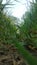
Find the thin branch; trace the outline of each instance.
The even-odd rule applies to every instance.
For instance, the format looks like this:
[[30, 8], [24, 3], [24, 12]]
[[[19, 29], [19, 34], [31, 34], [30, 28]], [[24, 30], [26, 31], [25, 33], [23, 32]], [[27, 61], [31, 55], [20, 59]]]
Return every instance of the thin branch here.
[[16, 5], [14, 4], [1, 4], [4, 5]]

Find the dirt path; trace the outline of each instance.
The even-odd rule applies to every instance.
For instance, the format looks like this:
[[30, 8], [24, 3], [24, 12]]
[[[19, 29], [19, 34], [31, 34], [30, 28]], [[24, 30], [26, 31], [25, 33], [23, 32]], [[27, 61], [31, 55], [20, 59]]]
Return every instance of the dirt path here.
[[15, 45], [4, 44], [0, 43], [0, 65], [27, 65], [25, 61], [20, 55], [19, 53], [18, 55], [17, 49], [13, 46]]

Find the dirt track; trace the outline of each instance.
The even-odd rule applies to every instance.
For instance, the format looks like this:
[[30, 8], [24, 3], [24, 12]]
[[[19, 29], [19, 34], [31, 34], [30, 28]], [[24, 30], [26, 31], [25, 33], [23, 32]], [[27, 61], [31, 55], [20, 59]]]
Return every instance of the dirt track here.
[[20, 55], [19, 53], [18, 55], [17, 49], [13, 46], [15, 45], [4, 44], [0, 43], [0, 65], [27, 65], [24, 60]]

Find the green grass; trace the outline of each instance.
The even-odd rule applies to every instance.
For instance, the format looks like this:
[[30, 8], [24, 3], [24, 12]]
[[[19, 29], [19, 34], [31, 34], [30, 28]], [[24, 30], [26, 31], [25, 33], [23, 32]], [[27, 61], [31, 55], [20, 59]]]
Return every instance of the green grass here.
[[26, 59], [29, 64], [30, 65], [37, 65], [37, 59], [33, 56], [26, 50], [25, 50], [21, 44], [17, 42], [14, 43], [17, 48], [19, 52], [24, 58], [25, 59]]

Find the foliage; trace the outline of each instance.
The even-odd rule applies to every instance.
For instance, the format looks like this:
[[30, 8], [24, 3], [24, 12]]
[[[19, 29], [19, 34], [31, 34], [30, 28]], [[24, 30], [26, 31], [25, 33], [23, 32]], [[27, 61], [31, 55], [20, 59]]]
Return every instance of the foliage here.
[[24, 34], [24, 42], [26, 42], [28, 44], [33, 44], [36, 48], [37, 46], [37, 1], [35, 4], [34, 2], [31, 6], [30, 11], [28, 11], [24, 14], [26, 15], [24, 17], [23, 15], [24, 23], [21, 27], [21, 31], [24, 32], [20, 35]]
[[27, 60], [28, 64], [31, 65], [37, 65], [37, 59], [33, 56], [25, 49], [23, 47], [20, 43], [21, 42], [16, 41], [18, 42], [14, 41], [16, 42], [14, 43], [17, 48], [19, 53], [22, 55], [25, 60]]
[[[15, 26], [14, 23], [13, 24], [14, 20], [13, 22], [12, 21], [10, 17], [5, 14], [3, 14], [3, 10], [1, 10], [1, 5], [0, 7], [0, 42], [7, 43], [11, 43], [9, 44], [14, 43], [20, 53], [24, 58], [25, 59], [27, 60], [30, 65], [37, 65], [37, 59], [35, 59], [35, 57], [31, 55], [28, 51], [24, 49], [22, 45], [21, 46], [20, 41], [26, 42], [27, 44], [30, 43], [34, 44], [36, 46], [34, 43], [36, 42], [37, 44], [37, 41], [31, 36], [34, 36], [36, 32], [34, 31], [37, 31], [37, 14], [36, 10], [37, 10], [35, 6], [34, 5], [32, 9], [32, 5], [31, 8], [30, 12], [26, 12], [26, 17], [24, 19], [24, 24], [19, 27], [20, 26]], [[17, 30], [19, 30], [19, 33], [17, 35]], [[12, 24], [11, 25], [11, 21], [12, 23]], [[2, 3], [1, 4], [2, 6]], [[4, 8], [3, 7], [3, 9], [4, 9]], [[1, 13], [1, 11], [2, 11], [2, 12]], [[35, 17], [36, 17], [36, 18], [35, 19]], [[36, 39], [37, 39], [37, 38], [36, 37]]]
[[16, 30], [15, 26], [11, 25], [10, 22], [11, 21], [10, 18], [5, 15], [2, 14], [2, 18], [0, 20], [0, 39], [6, 43], [9, 42], [7, 43], [11, 43], [13, 39], [14, 36], [15, 38], [14, 34], [15, 36], [15, 28]]

